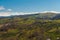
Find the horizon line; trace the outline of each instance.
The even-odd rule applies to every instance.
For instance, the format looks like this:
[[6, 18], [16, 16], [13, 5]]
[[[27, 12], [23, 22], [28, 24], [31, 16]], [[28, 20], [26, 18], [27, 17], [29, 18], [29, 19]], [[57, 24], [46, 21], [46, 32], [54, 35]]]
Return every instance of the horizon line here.
[[37, 12], [14, 12], [8, 11], [10, 12], [0, 12], [0, 16], [9, 16], [14, 15], [12, 16], [17, 15], [25, 15], [32, 14], [43, 13], [53, 13], [60, 14], [60, 12], [54, 11], [49, 11]]

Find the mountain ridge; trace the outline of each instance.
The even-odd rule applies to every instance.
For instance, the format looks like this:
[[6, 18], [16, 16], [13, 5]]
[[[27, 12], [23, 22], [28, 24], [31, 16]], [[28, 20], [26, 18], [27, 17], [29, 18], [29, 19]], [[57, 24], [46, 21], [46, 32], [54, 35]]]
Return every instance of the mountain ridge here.
[[37, 13], [31, 14], [21, 15], [17, 15], [5, 16], [0, 16], [0, 18], [10, 18], [15, 17], [26, 18], [32, 17], [36, 19], [60, 19], [60, 13], [48, 12], [44, 12], [46, 13]]

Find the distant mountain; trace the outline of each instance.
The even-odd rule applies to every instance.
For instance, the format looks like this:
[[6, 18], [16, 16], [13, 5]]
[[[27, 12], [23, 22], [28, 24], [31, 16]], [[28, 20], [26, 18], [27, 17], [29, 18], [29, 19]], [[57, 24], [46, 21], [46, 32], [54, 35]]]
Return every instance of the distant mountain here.
[[21, 15], [14, 15], [5, 17], [1, 16], [0, 17], [1, 18], [7, 18], [18, 17], [23, 18], [27, 18], [31, 17], [37, 19], [60, 19], [60, 14], [59, 13], [47, 12], [45, 13], [37, 13], [33, 14]]
[[55, 18], [54, 16], [53, 19], [60, 19], [60, 14], [56, 14]]

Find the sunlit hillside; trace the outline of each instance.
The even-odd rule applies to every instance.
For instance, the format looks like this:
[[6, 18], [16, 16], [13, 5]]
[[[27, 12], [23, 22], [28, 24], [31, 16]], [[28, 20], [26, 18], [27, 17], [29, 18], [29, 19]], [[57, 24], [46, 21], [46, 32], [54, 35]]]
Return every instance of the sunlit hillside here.
[[[46, 18], [44, 16], [45, 16], [46, 14], [41, 14], [41, 16], [40, 16], [40, 14], [34, 14], [34, 15], [22, 15], [22, 16], [20, 15], [19, 16], [12, 16], [12, 17], [3, 17], [3, 18], [0, 18], [0, 40], [60, 40], [60, 19], [58, 18], [58, 19], [50, 19], [50, 17], [48, 16]], [[53, 15], [55, 15], [56, 16], [56, 14], [52, 14], [52, 15], [48, 14], [47, 15], [50, 15], [53, 18]], [[42, 16], [42, 18], [40, 18]], [[43, 16], [44, 15], [44, 16]], [[44, 17], [44, 18], [43, 17]]]

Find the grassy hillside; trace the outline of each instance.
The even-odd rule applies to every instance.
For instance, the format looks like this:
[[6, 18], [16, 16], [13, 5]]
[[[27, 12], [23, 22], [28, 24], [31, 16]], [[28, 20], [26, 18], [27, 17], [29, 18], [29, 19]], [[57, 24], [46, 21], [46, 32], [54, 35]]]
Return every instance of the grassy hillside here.
[[27, 18], [13, 17], [15, 18], [4, 18], [0, 19], [0, 40], [50, 40], [48, 39], [55, 40], [60, 40], [60, 19], [56, 20], [46, 20], [40, 19], [38, 20], [31, 17]]

